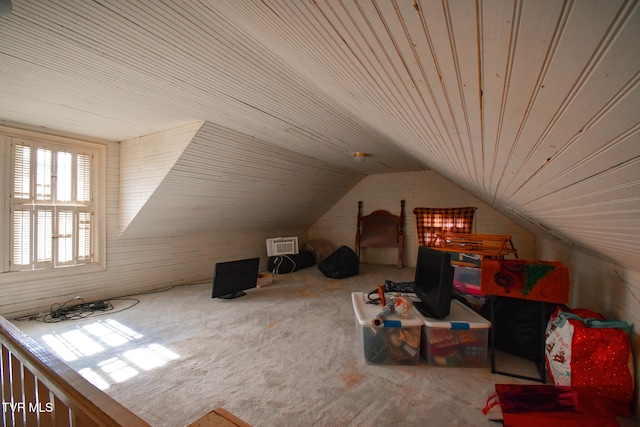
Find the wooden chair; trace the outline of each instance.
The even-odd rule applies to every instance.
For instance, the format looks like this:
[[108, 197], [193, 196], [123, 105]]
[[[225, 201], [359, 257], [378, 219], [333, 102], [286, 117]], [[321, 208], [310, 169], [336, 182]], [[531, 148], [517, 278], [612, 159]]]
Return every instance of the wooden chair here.
[[401, 210], [400, 215], [394, 215], [385, 210], [376, 210], [365, 216], [362, 215], [362, 201], [358, 201], [358, 210], [356, 240], [356, 253], [360, 258], [361, 249], [365, 247], [388, 248], [397, 248], [398, 253], [397, 268], [403, 268], [404, 240], [405, 200], [401, 200]]

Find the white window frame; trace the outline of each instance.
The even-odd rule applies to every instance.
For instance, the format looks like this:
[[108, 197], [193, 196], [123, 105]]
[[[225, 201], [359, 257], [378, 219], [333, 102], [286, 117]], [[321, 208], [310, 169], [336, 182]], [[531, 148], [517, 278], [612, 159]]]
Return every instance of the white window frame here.
[[[80, 273], [105, 270], [106, 225], [105, 202], [106, 180], [106, 145], [104, 144], [0, 126], [0, 165], [2, 169], [0, 180], [2, 190], [0, 218], [0, 238], [3, 243], [0, 247], [0, 258], [1, 262], [0, 283], [14, 280], [16, 274], [48, 277], [52, 275]], [[52, 197], [46, 200], [36, 200], [34, 171], [31, 172], [30, 195], [29, 199], [14, 198], [13, 168], [13, 145], [21, 145], [30, 146], [33, 156], [38, 148], [52, 150], [54, 158], [57, 152], [70, 152], [73, 164], [79, 157], [86, 159], [90, 156], [91, 168], [90, 188], [86, 187], [91, 195], [88, 201], [76, 196], [82, 191], [77, 190], [78, 178], [76, 174], [78, 169], [75, 165], [70, 173], [74, 188], [71, 192], [71, 200], [64, 201], [56, 200], [56, 174], [52, 171]], [[38, 212], [51, 213], [53, 231], [47, 248], [54, 258], [37, 260], [35, 255], [38, 248], [35, 247], [37, 240], [31, 240], [31, 244], [28, 264], [19, 266], [13, 262], [14, 238], [12, 225], [14, 212], [21, 209], [30, 211], [31, 233], [37, 233], [36, 216]], [[58, 223], [57, 219], [66, 213], [70, 213], [72, 227], [71, 238], [66, 240], [71, 246], [71, 258], [56, 257], [58, 243], [62, 244], [61, 237], [55, 229]], [[90, 216], [90, 230], [83, 243], [78, 240], [83, 233], [78, 218]], [[79, 257], [78, 245], [87, 249], [87, 241], [89, 246], [83, 257]]]

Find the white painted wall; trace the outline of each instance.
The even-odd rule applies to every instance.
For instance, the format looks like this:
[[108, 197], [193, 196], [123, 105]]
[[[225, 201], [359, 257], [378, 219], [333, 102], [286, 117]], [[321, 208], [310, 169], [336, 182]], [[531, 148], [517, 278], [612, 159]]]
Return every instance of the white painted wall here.
[[[134, 216], [122, 233], [125, 238], [140, 238], [196, 235], [235, 230], [239, 232], [274, 230], [282, 227], [307, 229], [345, 193], [359, 182], [365, 174], [360, 171], [345, 170], [317, 159], [281, 148], [258, 138], [206, 122], [192, 133], [193, 126], [187, 126], [144, 137], [144, 144], [138, 144], [135, 140], [122, 142], [120, 184], [121, 204], [124, 199], [127, 206], [120, 206], [120, 215]], [[143, 204], [138, 204], [138, 191], [142, 194], [153, 185], [153, 194], [147, 194]], [[184, 134], [193, 137], [188, 145], [183, 144]], [[167, 140], [176, 139], [177, 151]], [[172, 162], [169, 170], [164, 164]]]
[[[363, 201], [363, 215], [368, 214], [377, 209], [384, 209], [396, 215], [400, 213], [400, 200], [405, 199], [405, 266], [415, 266], [418, 248], [416, 223], [413, 211], [414, 207], [457, 207], [474, 206], [478, 208], [474, 220], [476, 234], [503, 234], [510, 235], [521, 259], [530, 259], [536, 256], [535, 236], [527, 230], [504, 216], [483, 202], [434, 171], [409, 172], [369, 175], [351, 190], [309, 229], [309, 239], [325, 239], [331, 242], [334, 247], [345, 245], [354, 249], [357, 218], [357, 201]], [[394, 250], [366, 248], [363, 254], [362, 261], [394, 265], [397, 256]]]
[[223, 230], [210, 234], [181, 237], [151, 238], [122, 238], [119, 228], [119, 173], [120, 143], [107, 143], [107, 214], [107, 253], [106, 270], [60, 269], [53, 272], [25, 272], [0, 274], [0, 314], [10, 319], [22, 315], [50, 311], [52, 304], [61, 304], [77, 296], [89, 301], [139, 293], [155, 289], [162, 289], [173, 285], [208, 282], [212, 280], [215, 262], [260, 256], [262, 269], [266, 269], [267, 260], [265, 242], [266, 238], [284, 235], [296, 235], [304, 242], [308, 236], [306, 227], [288, 227], [284, 225], [282, 229], [249, 232]]
[[119, 215], [120, 231], [122, 232], [126, 229], [174, 166], [177, 161], [203, 124], [203, 122], [193, 122], [193, 123], [164, 131], [120, 142], [120, 150]]

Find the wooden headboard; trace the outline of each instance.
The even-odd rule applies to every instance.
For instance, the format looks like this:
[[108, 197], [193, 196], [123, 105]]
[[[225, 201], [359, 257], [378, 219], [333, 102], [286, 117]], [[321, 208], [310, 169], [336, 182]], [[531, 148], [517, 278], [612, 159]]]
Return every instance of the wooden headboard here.
[[398, 268], [403, 268], [404, 238], [404, 227], [405, 215], [404, 210], [405, 204], [405, 200], [401, 200], [401, 206], [400, 215], [393, 215], [389, 212], [385, 210], [376, 210], [365, 216], [362, 215], [362, 201], [358, 201], [358, 214], [357, 221], [356, 242], [355, 246], [357, 255], [360, 256], [362, 247], [390, 247], [397, 248], [398, 252], [398, 257], [397, 264]]

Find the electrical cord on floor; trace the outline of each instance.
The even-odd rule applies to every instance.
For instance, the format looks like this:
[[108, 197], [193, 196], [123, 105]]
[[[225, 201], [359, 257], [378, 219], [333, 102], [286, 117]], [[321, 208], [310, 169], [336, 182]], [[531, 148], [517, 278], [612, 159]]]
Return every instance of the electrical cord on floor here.
[[286, 257], [292, 264], [293, 266], [291, 270], [285, 273], [289, 273], [295, 271], [296, 271], [297, 267], [296, 262], [290, 257], [286, 255], [281, 255], [283, 256], [276, 256], [274, 260], [274, 264], [273, 271], [276, 275], [280, 275], [280, 268], [284, 262]]
[[[80, 297], [76, 297], [62, 304], [53, 303], [48, 313], [32, 314], [14, 318], [13, 320], [20, 321], [27, 321], [32, 320], [47, 323], [53, 323], [68, 320], [77, 320], [89, 317], [95, 317], [110, 314], [115, 314], [129, 309], [140, 303], [140, 300], [131, 297], [135, 295], [143, 295], [166, 292], [178, 287], [187, 286], [201, 285], [204, 283], [190, 283], [184, 284], [173, 285], [166, 288], [127, 295], [119, 297], [87, 303]], [[111, 301], [132, 301], [131, 305], [115, 311]], [[74, 301], [80, 301], [80, 304], [71, 305]]]
[[[120, 297], [109, 300], [101, 300], [87, 303], [81, 297], [76, 297], [62, 304], [53, 303], [49, 312], [32, 315], [28, 315], [16, 318], [15, 321], [23, 321], [28, 320], [39, 321], [45, 323], [55, 323], [64, 321], [85, 319], [86, 318], [118, 313], [126, 310], [138, 304], [140, 300], [133, 298]], [[133, 303], [124, 308], [114, 311], [114, 307], [111, 301], [117, 301], [115, 300], [130, 301]]]

